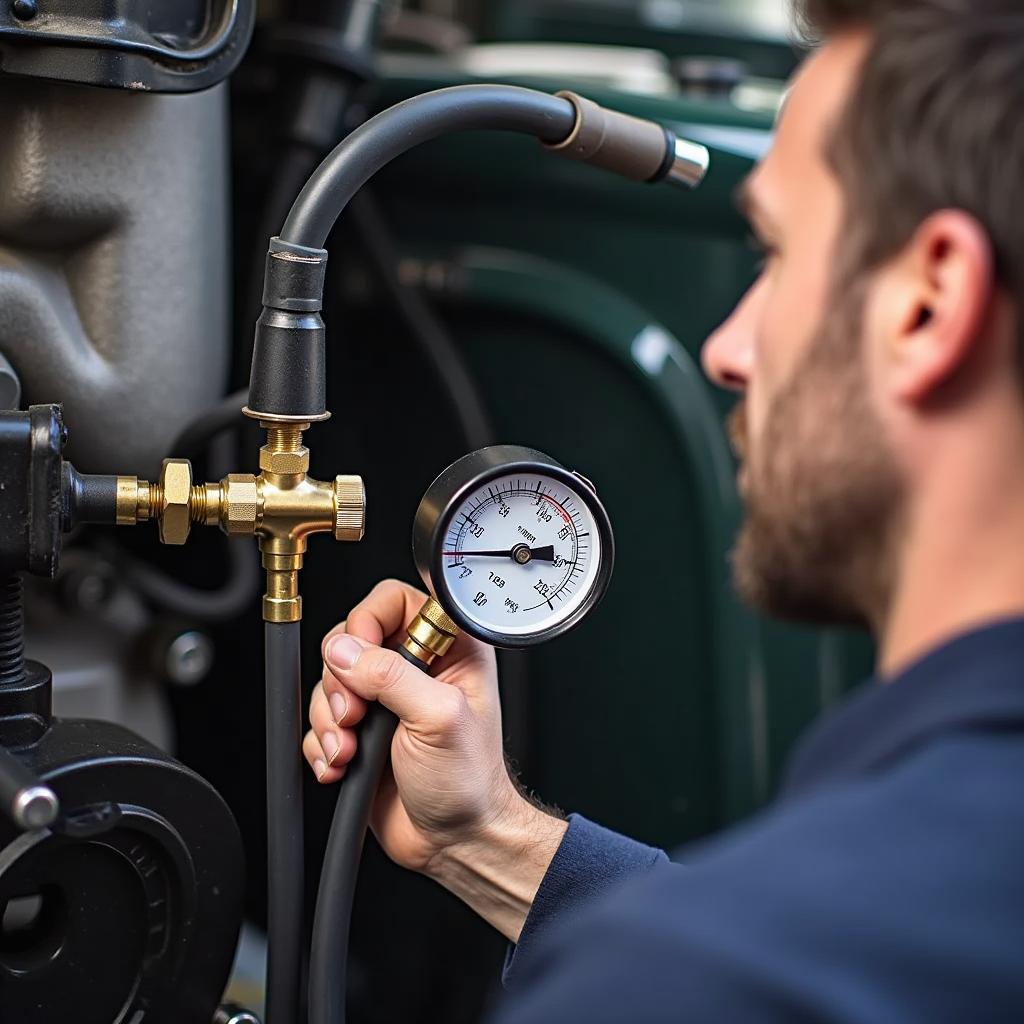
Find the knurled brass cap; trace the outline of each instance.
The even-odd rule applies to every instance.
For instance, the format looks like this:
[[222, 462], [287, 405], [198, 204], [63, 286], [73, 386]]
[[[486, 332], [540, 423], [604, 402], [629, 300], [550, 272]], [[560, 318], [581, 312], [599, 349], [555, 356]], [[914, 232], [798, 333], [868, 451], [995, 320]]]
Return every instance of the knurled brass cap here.
[[338, 476], [335, 480], [334, 487], [336, 514], [335, 537], [337, 541], [356, 542], [361, 541], [365, 535], [366, 501], [365, 488], [362, 478], [358, 476]]
[[192, 472], [189, 460], [167, 459], [163, 461], [160, 479], [161, 507], [158, 513], [158, 530], [161, 543], [168, 545], [184, 545], [188, 538], [191, 526], [190, 506], [192, 486]]

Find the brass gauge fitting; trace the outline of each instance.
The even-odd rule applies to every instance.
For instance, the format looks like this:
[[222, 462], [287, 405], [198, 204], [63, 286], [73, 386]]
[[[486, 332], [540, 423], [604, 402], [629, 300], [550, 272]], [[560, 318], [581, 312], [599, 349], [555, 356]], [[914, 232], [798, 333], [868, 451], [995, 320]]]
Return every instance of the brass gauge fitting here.
[[434, 660], [447, 654], [459, 632], [459, 628], [436, 600], [432, 596], [426, 602], [408, 628], [408, 637], [401, 647], [424, 666], [430, 666]]
[[229, 474], [217, 483], [193, 484], [191, 464], [187, 460], [165, 459], [157, 484], [131, 477], [117, 478], [117, 523], [127, 526], [155, 518], [162, 544], [179, 545], [186, 543], [193, 523], [219, 527], [230, 537], [255, 536], [258, 540], [268, 581], [262, 608], [267, 622], [291, 622], [301, 620], [302, 604], [298, 591], [298, 577], [311, 533], [331, 532], [338, 541], [356, 542], [362, 539], [365, 529], [365, 488], [359, 476], [339, 476], [327, 483], [308, 477], [309, 451], [303, 444], [303, 433], [310, 423], [281, 423], [260, 421], [267, 434], [266, 444], [260, 449], [258, 474]]

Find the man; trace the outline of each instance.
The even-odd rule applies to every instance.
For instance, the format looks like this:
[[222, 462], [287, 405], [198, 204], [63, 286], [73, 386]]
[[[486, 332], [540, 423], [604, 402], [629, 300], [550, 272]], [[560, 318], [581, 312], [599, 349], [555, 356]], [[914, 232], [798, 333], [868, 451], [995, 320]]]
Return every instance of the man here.
[[775, 147], [744, 188], [744, 205], [767, 254], [763, 272], [730, 319], [707, 343], [703, 363], [712, 380], [746, 395], [734, 424], [748, 515], [734, 555], [737, 583], [747, 597], [769, 611], [811, 622], [867, 621], [880, 649], [877, 679], [804, 739], [776, 805], [754, 820], [679, 856], [682, 864], [577, 817], [561, 822], [522, 799], [504, 769], [493, 655], [463, 636], [436, 680], [376, 646], [411, 620], [423, 596], [398, 583], [381, 584], [324, 643], [325, 671], [312, 703], [305, 752], [322, 783], [336, 782], [351, 758], [366, 700], [377, 699], [401, 716], [389, 777], [377, 799], [373, 830], [394, 861], [438, 879], [517, 944], [506, 976], [510, 994], [501, 1021], [963, 1021], [1024, 1019], [1024, 331], [1024, 233], [1016, 216], [1024, 204], [1024, 11], [1018, 0], [807, 0], [804, 17], [826, 40], [800, 71], [780, 120]]

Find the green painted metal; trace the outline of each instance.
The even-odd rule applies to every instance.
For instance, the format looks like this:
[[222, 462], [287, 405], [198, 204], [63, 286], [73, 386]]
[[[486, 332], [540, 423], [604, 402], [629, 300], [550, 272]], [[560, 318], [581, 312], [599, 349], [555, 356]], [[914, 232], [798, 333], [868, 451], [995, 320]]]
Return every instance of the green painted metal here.
[[[771, 142], [771, 119], [713, 103], [626, 94], [569, 81], [522, 77], [513, 83], [544, 89], [577, 88], [596, 101], [637, 116], [654, 119], [709, 146], [712, 152], [712, 169], [702, 186], [692, 194], [662, 186], [638, 186], [604, 173], [544, 154], [536, 141], [501, 133], [472, 133], [437, 141], [407, 154], [381, 175], [397, 232], [405, 237], [449, 239], [466, 244], [494, 245], [540, 255], [583, 270], [628, 295], [680, 339], [693, 356], [753, 277], [755, 258], [748, 245], [749, 229], [733, 204], [736, 187]], [[376, 102], [382, 107], [428, 89], [479, 80], [453, 71], [442, 61], [418, 61], [391, 71]], [[730, 399], [716, 398], [724, 409]]]
[[[711, 697], [720, 738], [717, 772], [720, 799], [726, 807], [745, 807], [765, 797], [769, 787], [768, 764], [754, 753], [767, 747], [766, 722], [756, 690], [764, 685], [755, 620], [736, 600], [728, 579], [727, 561], [740, 511], [734, 480], [734, 465], [706, 382], [683, 345], [626, 296], [574, 270], [533, 256], [476, 248], [462, 253], [442, 279], [455, 283], [455, 294], [478, 305], [548, 321], [576, 338], [579, 345], [597, 349], [593, 356], [613, 359], [620, 373], [646, 393], [674, 444], [682, 475], [692, 474], [699, 535], [706, 540], [694, 554], [700, 564], [699, 587], [710, 608], [714, 640], [709, 649], [716, 684]], [[628, 461], [617, 470], [623, 486], [631, 496], [639, 489], [653, 488], [647, 500], [659, 500], [663, 479], [646, 480], [641, 457], [634, 475]], [[633, 538], [624, 535], [645, 527], [642, 495], [621, 510], [617, 521], [627, 549]], [[669, 510], [667, 533], [662, 536], [670, 565], [678, 531]], [[599, 419], [600, 410], [577, 405], [581, 417]], [[687, 612], [670, 610], [659, 599], [660, 613], [668, 619]], [[509, 351], [511, 368], [519, 357]], [[486, 353], [488, 361], [498, 356], [493, 350]]]
[[[503, 439], [544, 449], [595, 480], [611, 512], [621, 545], [616, 576], [605, 604], [578, 632], [531, 655], [531, 672], [537, 684], [536, 731], [540, 757], [528, 781], [546, 797], [653, 842], [669, 845], [709, 832], [765, 802], [796, 734], [868, 669], [871, 651], [861, 639], [767, 623], [739, 606], [729, 587], [726, 558], [740, 510], [721, 422], [732, 398], [709, 387], [696, 368], [701, 344], [752, 280], [754, 259], [745, 242], [747, 229], [731, 204], [733, 192], [771, 136], [768, 120], [711, 105], [587, 90], [597, 101], [686, 130], [712, 147], [714, 169], [696, 194], [640, 187], [543, 154], [529, 140], [485, 133], [435, 142], [403, 158], [380, 178], [378, 195], [409, 259], [404, 271], [431, 282], [486, 394]], [[377, 101], [382, 106], [428, 88], [470, 80], [437, 62], [390, 75]], [[532, 380], [555, 380], [566, 401], [540, 405]], [[519, 81], [554, 90], [574, 82]]]
[[638, 3], [610, 3], [606, 0], [500, 0], [488, 6], [483, 38], [488, 41], [537, 41], [615, 45], [659, 50], [669, 56], [717, 56], [743, 61], [753, 74], [767, 78], [786, 79], [797, 64], [798, 52], [783, 30], [756, 30], [754, 20], [737, 9], [742, 5], [724, 2], [685, 5], [689, 8], [677, 17], [659, 17], [650, 9], [658, 5]]

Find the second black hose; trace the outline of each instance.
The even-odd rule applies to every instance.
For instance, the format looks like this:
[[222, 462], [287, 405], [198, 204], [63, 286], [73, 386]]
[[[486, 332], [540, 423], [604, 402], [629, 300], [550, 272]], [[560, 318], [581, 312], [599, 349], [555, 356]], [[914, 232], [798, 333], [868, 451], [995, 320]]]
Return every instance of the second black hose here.
[[351, 914], [363, 847], [374, 800], [390, 751], [398, 720], [394, 714], [379, 704], [370, 704], [359, 731], [358, 748], [342, 782], [329, 835], [314, 918], [309, 987], [309, 1024], [342, 1024], [345, 1020]]
[[304, 864], [301, 743], [302, 697], [301, 693], [300, 622], [265, 624], [268, 852], [268, 950], [265, 1024], [296, 1024], [299, 1017], [303, 938]]

